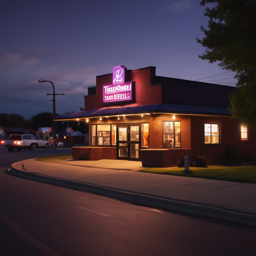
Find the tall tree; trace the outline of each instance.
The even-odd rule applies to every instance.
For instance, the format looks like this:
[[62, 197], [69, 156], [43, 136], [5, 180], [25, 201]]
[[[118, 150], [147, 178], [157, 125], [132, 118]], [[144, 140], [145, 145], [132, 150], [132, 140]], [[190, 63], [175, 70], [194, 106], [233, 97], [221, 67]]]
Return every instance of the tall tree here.
[[53, 116], [51, 112], [43, 112], [36, 115], [32, 116], [31, 121], [31, 128], [35, 130], [38, 130], [39, 127], [52, 127], [52, 122]]
[[0, 113], [0, 126], [6, 127], [7, 125], [8, 127], [8, 122], [9, 122], [8, 118], [8, 114], [6, 113]]
[[23, 122], [24, 122], [25, 118], [24, 120], [24, 117], [18, 114], [9, 114], [9, 127], [21, 127]]
[[25, 120], [24, 117], [18, 114], [14, 114], [0, 113], [0, 126], [9, 127], [23, 127], [23, 124]]
[[237, 89], [230, 97], [230, 105], [229, 109], [231, 112], [233, 117], [250, 126], [256, 127], [256, 42], [256, 0], [202, 0], [200, 4], [203, 6], [210, 3], [210, 7], [206, 8], [204, 15], [208, 17], [208, 30], [201, 25], [201, 30], [204, 34], [204, 38], [196, 40], [206, 49], [205, 53], [199, 56], [202, 60], [207, 60], [212, 63], [217, 61], [222, 68], [226, 70], [230, 70], [236, 73], [236, 77], [238, 80]]

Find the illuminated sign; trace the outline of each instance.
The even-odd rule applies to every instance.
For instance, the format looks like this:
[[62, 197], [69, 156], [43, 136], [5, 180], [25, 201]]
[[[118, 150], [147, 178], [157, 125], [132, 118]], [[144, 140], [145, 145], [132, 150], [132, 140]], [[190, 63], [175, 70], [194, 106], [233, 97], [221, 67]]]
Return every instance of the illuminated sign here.
[[115, 84], [124, 83], [125, 81], [125, 67], [121, 66], [115, 66], [113, 69], [113, 84]]
[[38, 131], [39, 129], [39, 133], [47, 132], [51, 132], [51, 127], [39, 127]]
[[125, 82], [127, 83], [107, 85], [103, 86], [103, 102], [108, 103], [106, 102], [110, 102], [123, 101], [132, 100], [132, 82]]
[[126, 70], [124, 66], [115, 66], [113, 69], [113, 75], [112, 84], [110, 85], [104, 85], [103, 88], [103, 102], [105, 103], [121, 101], [128, 101], [132, 100], [132, 82], [125, 82], [125, 72]]

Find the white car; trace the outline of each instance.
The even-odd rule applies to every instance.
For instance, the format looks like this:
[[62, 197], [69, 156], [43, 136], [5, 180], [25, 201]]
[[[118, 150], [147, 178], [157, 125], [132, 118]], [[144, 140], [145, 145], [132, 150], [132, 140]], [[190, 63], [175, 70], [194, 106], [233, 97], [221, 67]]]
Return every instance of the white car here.
[[29, 134], [12, 134], [5, 140], [4, 140], [2, 145], [7, 147], [10, 152], [12, 152], [16, 147], [17, 151], [20, 151], [25, 148], [30, 148], [28, 149], [32, 150], [36, 147], [42, 147], [46, 149], [50, 148], [49, 147], [49, 142], [41, 139], [40, 137], [34, 137], [33, 135]]
[[60, 147], [64, 146], [64, 143], [63, 142], [59, 142], [58, 141], [57, 146]]

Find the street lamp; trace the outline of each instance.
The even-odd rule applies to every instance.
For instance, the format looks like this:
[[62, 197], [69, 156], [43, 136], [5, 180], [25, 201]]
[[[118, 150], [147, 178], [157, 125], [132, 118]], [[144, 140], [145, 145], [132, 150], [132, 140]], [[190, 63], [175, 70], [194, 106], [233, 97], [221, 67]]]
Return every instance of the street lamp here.
[[[55, 136], [56, 132], [55, 129], [54, 118], [56, 115], [55, 100], [55, 88], [53, 82], [47, 80], [41, 79], [37, 81], [40, 83], [42, 83], [47, 82], [52, 84], [53, 90], [53, 94], [46, 94], [49, 95], [53, 95], [53, 113], [52, 128], [53, 144], [53, 149], [56, 149], [56, 140], [55, 142], [56, 134]], [[63, 95], [65, 94], [60, 94]]]

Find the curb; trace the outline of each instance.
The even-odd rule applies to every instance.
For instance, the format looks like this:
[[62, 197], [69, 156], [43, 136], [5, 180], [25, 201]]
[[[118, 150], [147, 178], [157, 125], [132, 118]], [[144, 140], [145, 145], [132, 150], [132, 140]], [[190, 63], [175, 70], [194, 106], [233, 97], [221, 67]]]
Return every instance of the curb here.
[[182, 201], [171, 199], [159, 197], [152, 195], [143, 194], [125, 190], [115, 189], [108, 187], [100, 186], [93, 184], [57, 178], [19, 170], [12, 167], [7, 170], [13, 175], [35, 181], [59, 186], [74, 189], [88, 192], [112, 198], [122, 200], [128, 202], [145, 206], [152, 207], [164, 210], [177, 212], [179, 213], [196, 215], [196, 216], [212, 218], [217, 220], [230, 222], [235, 224], [244, 225], [256, 228], [256, 215], [249, 214], [241, 212], [234, 211], [222, 208], [219, 208]]

